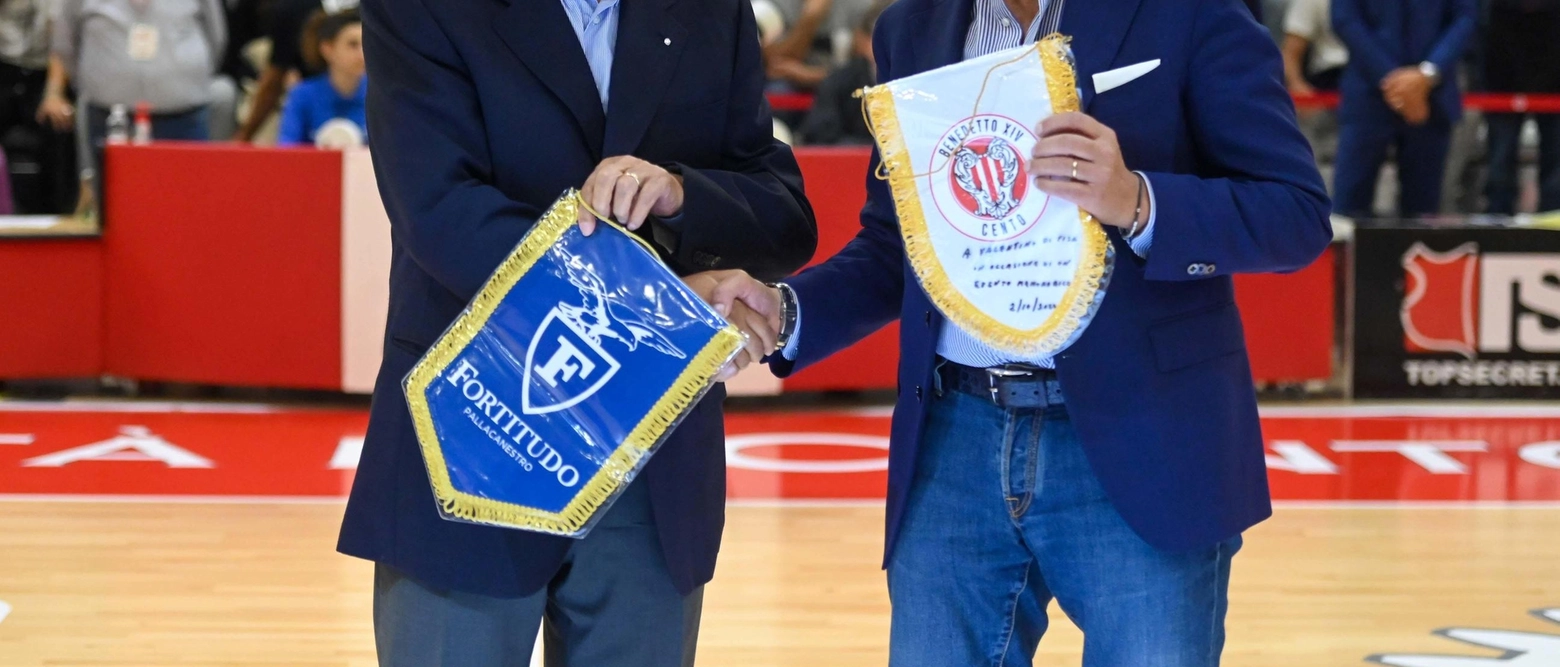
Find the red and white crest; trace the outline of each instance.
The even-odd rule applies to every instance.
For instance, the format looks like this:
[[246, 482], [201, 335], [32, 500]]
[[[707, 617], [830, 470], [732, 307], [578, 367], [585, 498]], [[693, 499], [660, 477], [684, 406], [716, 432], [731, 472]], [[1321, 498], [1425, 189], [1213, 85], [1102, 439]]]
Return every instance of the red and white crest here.
[[1477, 243], [1469, 242], [1444, 253], [1432, 251], [1422, 243], [1415, 243], [1403, 256], [1401, 262], [1405, 272], [1405, 296], [1400, 310], [1405, 339], [1405, 349], [1411, 352], [1447, 352], [1460, 354], [1469, 359], [1475, 358], [1478, 343], [1477, 334], [1479, 249]]
[[954, 156], [949, 171], [950, 185], [960, 206], [970, 215], [987, 220], [1003, 219], [1019, 206], [1027, 192], [1028, 174], [1024, 161], [1013, 144], [999, 137], [988, 137], [972, 139], [961, 146]]

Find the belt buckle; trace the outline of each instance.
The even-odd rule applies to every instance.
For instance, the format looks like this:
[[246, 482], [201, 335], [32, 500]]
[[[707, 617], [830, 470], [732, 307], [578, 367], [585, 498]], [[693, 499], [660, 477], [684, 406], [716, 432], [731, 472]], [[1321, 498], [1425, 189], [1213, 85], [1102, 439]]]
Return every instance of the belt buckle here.
[[999, 379], [1030, 377], [1034, 376], [1034, 371], [1028, 368], [1007, 366], [999, 366], [984, 369], [987, 376], [989, 389], [992, 401], [999, 406], [1003, 404], [999, 399]]

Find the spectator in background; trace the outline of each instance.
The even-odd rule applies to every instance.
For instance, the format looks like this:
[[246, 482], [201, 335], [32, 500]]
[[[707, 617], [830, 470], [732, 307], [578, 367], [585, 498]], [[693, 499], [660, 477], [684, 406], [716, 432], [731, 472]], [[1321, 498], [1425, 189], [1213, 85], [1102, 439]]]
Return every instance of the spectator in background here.
[[806, 144], [839, 145], [865, 145], [873, 143], [873, 139], [862, 112], [861, 101], [854, 96], [855, 92], [876, 82], [876, 72], [872, 43], [872, 33], [879, 16], [889, 3], [889, 0], [881, 0], [870, 7], [853, 32], [852, 54], [846, 64], [833, 70], [819, 85], [814, 104], [799, 132], [800, 142]]
[[324, 63], [325, 73], [302, 81], [289, 94], [283, 110], [277, 144], [282, 146], [311, 145], [316, 143], [317, 133], [326, 123], [339, 120], [351, 123], [357, 130], [357, 142], [361, 143], [365, 126], [365, 101], [367, 82], [362, 44], [362, 28], [360, 14], [355, 8], [327, 16], [322, 12], [311, 24], [304, 42], [314, 54], [313, 61]]
[[71, 116], [65, 113], [57, 119], [41, 112], [40, 106], [44, 96], [49, 58], [48, 9], [44, 0], [0, 0], [0, 145], [4, 148], [9, 166], [16, 211], [25, 214], [65, 213], [69, 211], [75, 202], [77, 186]]
[[780, 38], [765, 46], [764, 54], [769, 78], [783, 87], [795, 90], [814, 90], [834, 66], [844, 64], [850, 56], [852, 35], [861, 19], [874, 4], [874, 0], [773, 0], [789, 28]]
[[[1490, 92], [1560, 94], [1560, 0], [1490, 0], [1485, 41], [1485, 85]], [[1488, 150], [1489, 170], [1486, 192], [1489, 213], [1510, 215], [1516, 212], [1519, 187], [1518, 160], [1522, 130], [1528, 113], [1491, 113], [1486, 115], [1488, 126]], [[1540, 137], [1538, 211], [1560, 210], [1560, 114], [1534, 114]]]
[[1390, 148], [1395, 148], [1400, 188], [1399, 214], [1409, 218], [1439, 212], [1443, 178], [1453, 125], [1463, 115], [1456, 66], [1476, 25], [1476, 0], [1332, 0], [1333, 27], [1349, 51], [1350, 59], [1339, 86], [1341, 91], [1339, 156], [1335, 178], [1335, 209], [1350, 217], [1371, 217], [1379, 172]]
[[813, 90], [828, 76], [828, 43], [826, 39], [820, 43], [819, 30], [832, 12], [834, 0], [806, 0], [800, 9], [799, 16], [779, 39], [765, 46], [763, 50], [767, 75], [771, 81], [784, 82], [794, 89]]
[[1330, 16], [1329, 0], [1293, 0], [1284, 16], [1284, 38], [1282, 46], [1285, 68], [1286, 84], [1292, 95], [1309, 96], [1321, 91], [1336, 91], [1348, 60], [1348, 50], [1333, 31]]
[[212, 85], [212, 101], [210, 117], [210, 135], [213, 140], [229, 140], [238, 131], [238, 102], [245, 82], [257, 79], [258, 73], [245, 54], [245, 48], [265, 35], [263, 9], [267, 3], [262, 0], [227, 0], [225, 4], [228, 40], [221, 64]]
[[219, 0], [59, 0], [53, 23], [51, 60], [42, 113], [58, 123], [75, 113], [65, 97], [66, 82], [72, 78], [80, 95], [88, 104], [88, 132], [94, 146], [102, 144], [110, 107], [122, 104], [133, 110], [140, 101], [151, 105], [153, 135], [156, 139], [205, 140], [209, 137], [207, 114], [213, 76], [223, 56], [226, 42], [225, 9]]
[[311, 65], [301, 44], [303, 34], [311, 17], [321, 10], [331, 13], [355, 7], [357, 3], [353, 0], [332, 0], [328, 8], [321, 0], [273, 0], [269, 10], [267, 35], [272, 43], [268, 64], [260, 74], [256, 89], [251, 98], [249, 110], [233, 139], [246, 143], [254, 140], [256, 135], [277, 109], [288, 87], [301, 78], [309, 78], [321, 73], [321, 69]]

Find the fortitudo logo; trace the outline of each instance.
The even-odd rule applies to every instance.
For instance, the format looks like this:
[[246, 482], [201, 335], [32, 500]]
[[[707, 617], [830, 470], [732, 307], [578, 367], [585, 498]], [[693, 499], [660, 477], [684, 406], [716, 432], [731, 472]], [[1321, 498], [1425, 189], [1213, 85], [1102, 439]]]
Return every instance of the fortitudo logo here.
[[[1528, 253], [1481, 253], [1478, 244], [1470, 241], [1445, 252], [1435, 252], [1420, 241], [1408, 249], [1401, 260], [1406, 280], [1401, 312], [1406, 360], [1403, 367], [1409, 385], [1514, 386], [1560, 386], [1560, 268], [1560, 254]], [[1504, 359], [1480, 358], [1500, 354]], [[1435, 355], [1441, 359], [1413, 358]], [[1450, 353], [1462, 358], [1445, 358]]]

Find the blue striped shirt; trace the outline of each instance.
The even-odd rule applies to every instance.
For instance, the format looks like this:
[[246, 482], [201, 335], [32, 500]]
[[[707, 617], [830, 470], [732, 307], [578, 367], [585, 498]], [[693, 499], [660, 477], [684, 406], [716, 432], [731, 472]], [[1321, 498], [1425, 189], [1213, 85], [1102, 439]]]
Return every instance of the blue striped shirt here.
[[603, 109], [607, 109], [612, 65], [614, 59], [619, 15], [618, 8], [620, 0], [562, 0], [562, 4], [581, 45], [598, 90]]
[[[967, 33], [963, 56], [966, 60], [1032, 43], [1040, 37], [1050, 0], [1040, 0], [1040, 11], [1028, 27], [1022, 27], [1002, 0], [975, 0], [971, 24]], [[1025, 363], [1054, 369], [1054, 361], [1049, 357], [1019, 358], [992, 348], [946, 319], [941, 330], [937, 350], [938, 355], [953, 362], [972, 367], [985, 368], [1011, 363]], [[1147, 257], [1151, 246], [1157, 210], [1151, 181], [1147, 188], [1152, 212], [1142, 232], [1130, 242], [1131, 249], [1141, 257]], [[798, 304], [798, 319], [794, 333], [782, 355], [787, 359], [795, 360], [801, 329], [800, 311], [803, 304]]]

